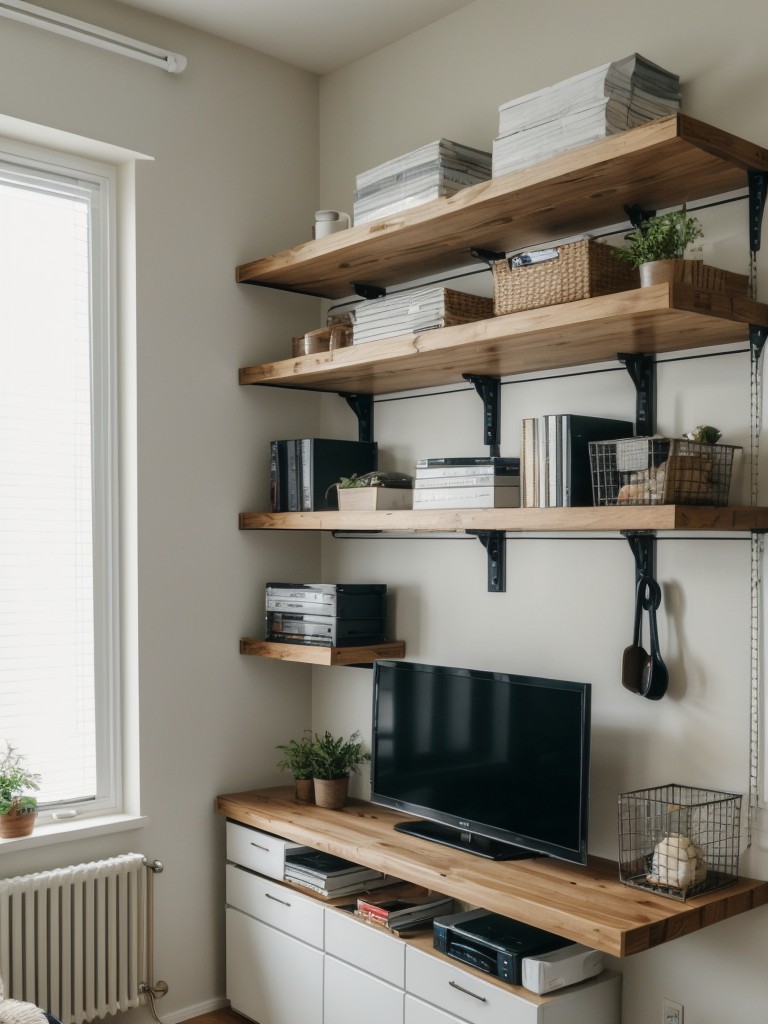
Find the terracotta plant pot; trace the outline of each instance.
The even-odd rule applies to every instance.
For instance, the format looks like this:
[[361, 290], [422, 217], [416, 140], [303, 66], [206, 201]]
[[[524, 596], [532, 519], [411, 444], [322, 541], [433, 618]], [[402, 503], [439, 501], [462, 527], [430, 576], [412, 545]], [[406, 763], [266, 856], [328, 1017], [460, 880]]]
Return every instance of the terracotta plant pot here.
[[310, 778], [308, 779], [295, 779], [295, 794], [297, 802], [308, 803], [314, 803], [314, 780]]
[[17, 838], [29, 835], [33, 831], [37, 816], [37, 810], [20, 810], [15, 799], [12, 810], [5, 814], [0, 814], [0, 838]]
[[716, 292], [735, 297], [747, 297], [749, 292], [749, 278], [745, 275], [738, 274], [705, 264], [702, 260], [682, 259], [668, 259], [649, 262], [639, 265], [641, 287], [645, 287], [663, 283], [675, 283], [686, 284], [702, 290]]
[[332, 809], [339, 809], [347, 804], [349, 785], [349, 776], [331, 780], [314, 778], [314, 798], [316, 806]]

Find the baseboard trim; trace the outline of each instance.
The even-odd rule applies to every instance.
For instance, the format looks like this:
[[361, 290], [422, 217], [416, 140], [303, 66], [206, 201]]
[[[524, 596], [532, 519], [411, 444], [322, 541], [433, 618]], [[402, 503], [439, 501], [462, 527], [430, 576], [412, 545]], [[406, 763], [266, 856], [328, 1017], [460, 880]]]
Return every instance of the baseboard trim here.
[[164, 1014], [162, 1008], [162, 1001], [155, 1000], [155, 1009], [164, 1024], [182, 1024], [200, 1016], [218, 1011], [229, 1007], [229, 1001], [223, 997], [219, 997], [186, 1007], [168, 1014]]

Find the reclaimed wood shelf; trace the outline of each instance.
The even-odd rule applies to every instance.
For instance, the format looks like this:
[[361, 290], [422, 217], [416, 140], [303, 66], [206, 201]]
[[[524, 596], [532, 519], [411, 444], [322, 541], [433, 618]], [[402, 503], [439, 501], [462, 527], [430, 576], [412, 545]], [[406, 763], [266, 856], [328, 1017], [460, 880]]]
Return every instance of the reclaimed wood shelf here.
[[681, 284], [663, 284], [504, 315], [492, 319], [418, 333], [239, 369], [240, 385], [269, 385], [318, 391], [382, 394], [464, 382], [463, 374], [501, 376], [565, 368], [616, 359], [617, 353], [654, 354], [748, 341], [750, 324], [768, 327], [768, 305], [745, 298], [735, 298]]
[[384, 642], [380, 644], [350, 647], [326, 647], [318, 645], [292, 644], [265, 641], [253, 638], [242, 638], [240, 642], [240, 653], [244, 655], [258, 656], [272, 659], [327, 666], [344, 666], [365, 665], [379, 659], [402, 658], [405, 653], [405, 643], [401, 641]]
[[566, 532], [664, 531], [743, 532], [768, 529], [768, 508], [755, 506], [624, 505], [603, 507], [486, 509], [392, 510], [348, 512], [329, 511], [280, 513], [262, 512], [245, 512], [240, 514], [240, 530], [290, 530], [364, 532], [462, 533], [474, 530], [488, 530], [513, 533]]
[[616, 863], [592, 857], [586, 868], [542, 857], [518, 861], [491, 861], [393, 831], [395, 822], [405, 820], [407, 816], [363, 801], [353, 800], [342, 810], [329, 810], [296, 802], [292, 786], [218, 796], [215, 810], [233, 820], [388, 873], [468, 903], [544, 929], [617, 957], [633, 955], [768, 903], [768, 881], [740, 878], [730, 886], [681, 902], [622, 885]]
[[352, 282], [375, 284], [385, 287], [470, 264], [472, 247], [508, 252], [626, 221], [625, 203], [657, 210], [746, 187], [748, 170], [768, 170], [768, 150], [682, 114], [671, 115], [468, 188], [405, 212], [354, 227], [239, 266], [236, 281], [336, 299], [353, 294]]

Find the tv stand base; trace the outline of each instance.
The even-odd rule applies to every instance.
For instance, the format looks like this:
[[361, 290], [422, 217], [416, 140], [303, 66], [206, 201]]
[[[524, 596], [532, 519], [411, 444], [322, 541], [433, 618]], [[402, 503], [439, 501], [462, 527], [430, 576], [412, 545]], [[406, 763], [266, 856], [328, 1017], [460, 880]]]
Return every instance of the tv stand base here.
[[415, 820], [395, 823], [394, 829], [400, 832], [467, 852], [493, 860], [514, 860], [532, 858], [540, 855], [520, 847], [479, 836], [428, 820]]

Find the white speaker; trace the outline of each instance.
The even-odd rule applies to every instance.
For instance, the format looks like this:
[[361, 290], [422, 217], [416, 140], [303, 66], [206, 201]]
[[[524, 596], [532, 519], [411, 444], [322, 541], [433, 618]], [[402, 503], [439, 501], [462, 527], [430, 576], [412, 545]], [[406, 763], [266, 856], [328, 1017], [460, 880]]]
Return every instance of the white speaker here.
[[603, 970], [603, 962], [602, 953], [579, 944], [570, 944], [549, 953], [524, 958], [522, 962], [522, 983], [524, 987], [538, 994], [545, 994], [580, 982], [597, 975]]

